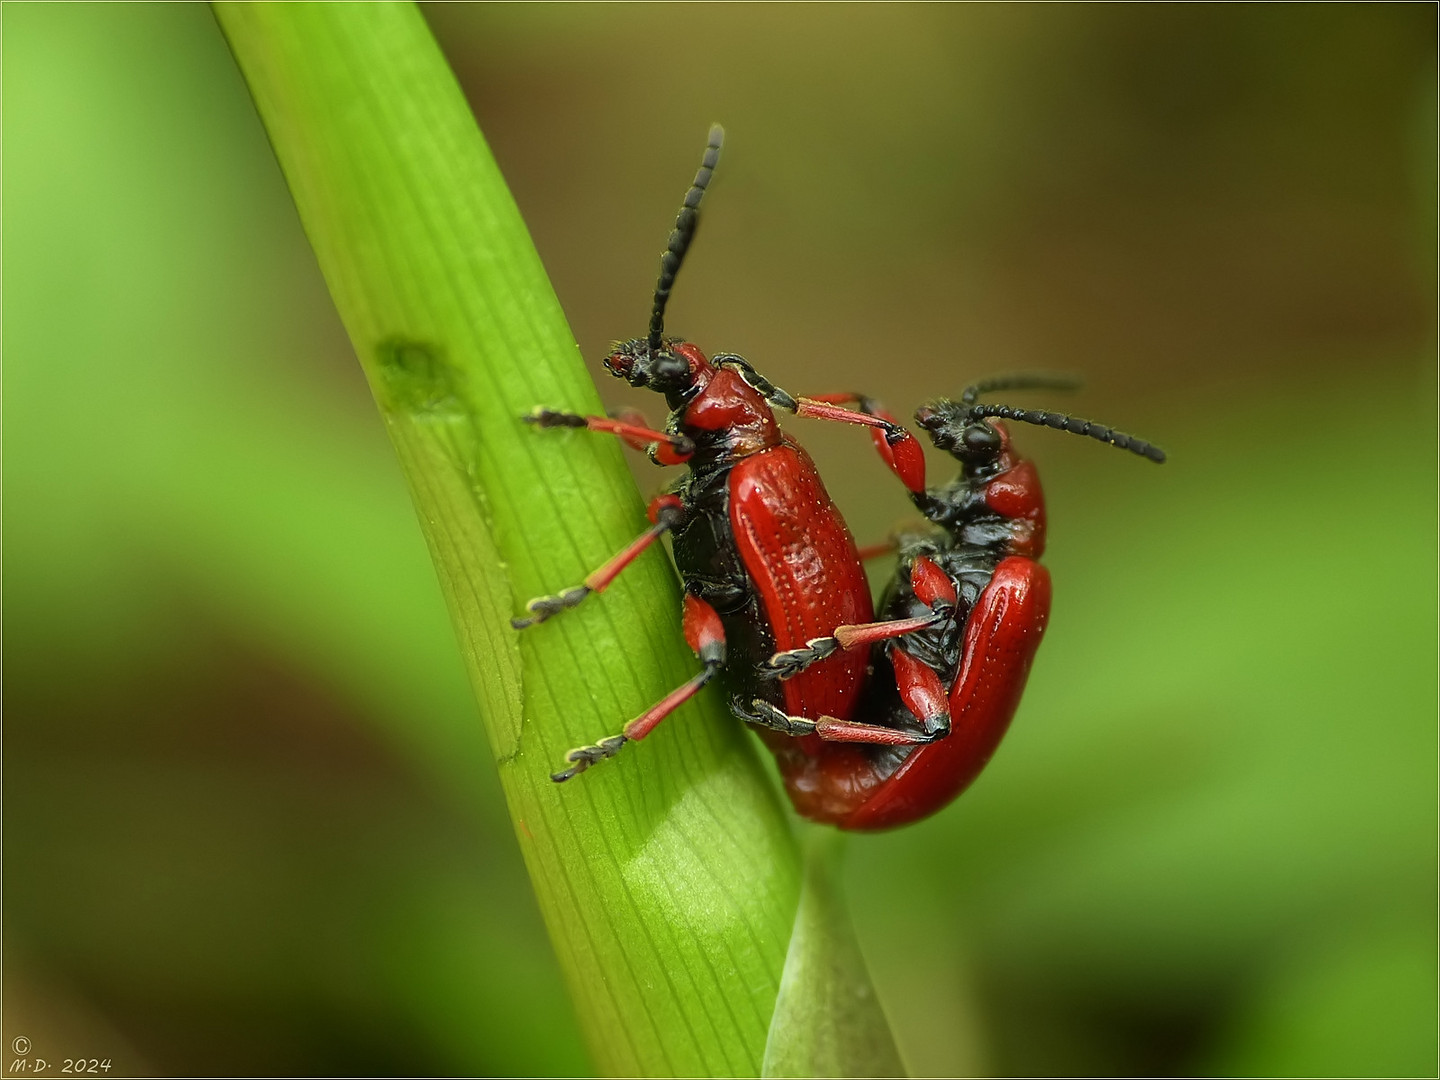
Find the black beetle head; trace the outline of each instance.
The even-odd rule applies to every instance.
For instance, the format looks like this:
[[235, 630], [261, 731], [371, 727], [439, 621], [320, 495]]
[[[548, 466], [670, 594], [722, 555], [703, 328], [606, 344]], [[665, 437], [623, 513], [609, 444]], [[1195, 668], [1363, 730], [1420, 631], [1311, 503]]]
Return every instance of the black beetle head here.
[[929, 433], [934, 445], [968, 466], [977, 467], [991, 464], [998, 460], [1006, 446], [1006, 439], [999, 429], [982, 418], [973, 418], [971, 407], [943, 399], [921, 407], [915, 414], [915, 421]]
[[1026, 409], [1007, 405], [979, 402], [979, 397], [993, 391], [1011, 389], [1074, 389], [1078, 384], [1074, 379], [1063, 376], [1023, 373], [984, 380], [968, 387], [958, 402], [940, 400], [921, 407], [916, 414], [916, 421], [929, 432], [936, 446], [952, 454], [972, 472], [997, 464], [1009, 449], [1009, 437], [1003, 425], [991, 423], [988, 418], [1046, 427], [1092, 438], [1160, 464], [1167, 460], [1164, 452], [1154, 445], [1090, 420], [1050, 411]]
[[663, 393], [682, 393], [694, 383], [695, 374], [691, 358], [684, 354], [694, 349], [678, 339], [665, 339], [659, 349], [653, 349], [646, 339], [635, 339], [617, 344], [611, 354], [605, 358], [604, 365], [612, 374], [624, 379], [633, 386], [647, 388]]

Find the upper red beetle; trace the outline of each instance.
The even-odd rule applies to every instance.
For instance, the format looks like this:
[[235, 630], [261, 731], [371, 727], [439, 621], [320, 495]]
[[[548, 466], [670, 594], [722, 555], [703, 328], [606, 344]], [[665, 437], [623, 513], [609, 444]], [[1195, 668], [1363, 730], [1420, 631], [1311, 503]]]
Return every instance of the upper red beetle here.
[[[664, 314], [670, 291], [696, 229], [698, 205], [717, 162], [723, 134], [717, 124], [664, 252], [647, 336], [619, 344], [604, 363], [614, 375], [663, 394], [672, 411], [662, 431], [632, 413], [608, 419], [541, 408], [525, 419], [545, 427], [568, 426], [612, 433], [649, 453], [658, 464], [688, 464], [688, 474], [650, 505], [651, 527], [577, 587], [528, 602], [528, 615], [511, 621], [517, 629], [533, 626], [603, 590], [640, 553], [668, 530], [686, 591], [683, 618], [685, 637], [702, 661], [702, 670], [610, 737], [568, 752], [568, 766], [552, 778], [562, 782], [645, 735], [724, 667], [740, 701], [762, 700], [784, 714], [823, 721], [829, 730], [858, 738], [889, 738], [889, 729], [852, 723], [871, 662], [863, 652], [835, 655], [785, 683], [759, 667], [774, 652], [794, 649], [842, 624], [869, 622], [873, 617], [872, 600], [854, 541], [807, 454], [778, 428], [772, 405], [802, 415], [869, 425], [894, 457], [919, 460], [920, 448], [913, 436], [891, 420], [847, 410], [825, 401], [793, 397], [761, 377], [743, 357], [722, 353], [709, 360], [695, 345], [664, 335]], [[926, 690], [934, 676], [922, 674]]]

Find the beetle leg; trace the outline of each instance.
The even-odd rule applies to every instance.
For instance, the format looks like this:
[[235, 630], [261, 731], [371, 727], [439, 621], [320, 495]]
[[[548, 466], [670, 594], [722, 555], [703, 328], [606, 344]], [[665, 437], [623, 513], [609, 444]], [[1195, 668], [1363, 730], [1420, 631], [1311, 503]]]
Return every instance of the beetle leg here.
[[898, 746], [926, 744], [942, 736], [946, 732], [914, 732], [886, 726], [843, 721], [830, 717], [822, 717], [816, 720], [789, 715], [772, 704], [761, 699], [752, 699], [748, 708], [738, 699], [732, 699], [732, 708], [740, 717], [748, 722], [795, 737], [816, 735], [827, 741]]
[[895, 417], [879, 400], [857, 392], [810, 395], [799, 398], [799, 402], [810, 402], [840, 406], [853, 405], [859, 412], [892, 424], [898, 423]]
[[685, 435], [660, 433], [663, 438], [647, 440], [646, 436], [657, 433], [643, 412], [635, 408], [627, 406], [615, 409], [609, 414], [611, 419], [635, 429], [635, 433], [627, 434], [617, 433], [628, 446], [645, 453], [656, 465], [665, 466], [684, 464], [694, 453], [694, 441]]
[[913, 657], [898, 643], [889, 653], [898, 691], [906, 707], [919, 721], [923, 731], [932, 738], [940, 738], [949, 734], [951, 723], [948, 690], [935, 669]]
[[679, 526], [685, 519], [684, 505], [678, 496], [667, 494], [656, 497], [649, 505], [648, 513], [653, 525], [584, 580], [583, 584], [556, 594], [531, 599], [525, 606], [531, 615], [511, 619], [512, 627], [519, 630], [535, 625], [568, 608], [575, 607], [592, 593], [601, 592], [647, 548], [666, 532]]
[[775, 706], [761, 699], [752, 699], [747, 706], [743, 698], [737, 695], [731, 697], [731, 709], [736, 716], [748, 723], [774, 730], [789, 736], [796, 737], [814, 734], [816, 726], [816, 721], [789, 715]]
[[910, 573], [910, 586], [916, 597], [923, 603], [931, 607], [946, 606], [953, 607], [958, 601], [954, 581], [934, 560], [927, 556], [919, 556], [912, 562]]
[[809, 639], [804, 647], [774, 653], [768, 660], [757, 665], [762, 677], [786, 680], [800, 673], [813, 664], [830, 656], [840, 649], [840, 644], [834, 636]]
[[849, 650], [933, 627], [944, 621], [949, 615], [949, 610], [938, 610], [929, 615], [916, 618], [837, 626], [833, 635], [809, 639], [804, 647], [775, 653], [759, 666], [763, 676], [788, 679], [842, 649]]
[[615, 755], [626, 743], [644, 738], [666, 717], [706, 685], [726, 662], [726, 643], [722, 623], [714, 608], [703, 600], [687, 593], [684, 602], [683, 626], [686, 639], [703, 664], [703, 670], [624, 726], [620, 734], [603, 739], [599, 743], [571, 750], [565, 755], [570, 767], [552, 774], [551, 779], [558, 783], [569, 780], [598, 762]]
[[[872, 428], [872, 439], [883, 460], [913, 494], [925, 491], [925, 471], [923, 451], [918, 440], [875, 399], [856, 393], [831, 394], [814, 397], [795, 397], [775, 386], [757, 372], [749, 362], [737, 354], [715, 354], [712, 359], [717, 366], [733, 368], [775, 408], [785, 409], [799, 416], [863, 425]], [[845, 404], [855, 404], [859, 409], [844, 408]]]
[[[799, 416], [870, 426], [873, 444], [883, 460], [912, 494], [925, 491], [926, 476], [923, 450], [918, 440], [877, 400], [858, 393], [840, 393], [798, 398], [795, 413]], [[853, 404], [855, 409], [844, 408]]]
[[856, 424], [882, 430], [901, 427], [895, 417], [877, 400], [858, 393], [840, 393], [797, 397], [794, 411], [798, 416]]
[[892, 536], [888, 539], [878, 543], [857, 548], [857, 553], [862, 562], [871, 560], [891, 554], [898, 550], [899, 542], [897, 537]]
[[589, 416], [541, 407], [521, 417], [524, 421], [542, 427], [559, 427], [582, 428], [616, 435], [633, 448], [646, 452], [658, 465], [683, 464], [696, 452], [694, 442], [688, 436], [664, 432], [648, 427], [644, 417], [638, 410], [630, 409], [621, 410], [618, 418]]
[[918, 732], [912, 732], [886, 726], [842, 721], [823, 717], [816, 725], [815, 734], [827, 741], [897, 746], [912, 745], [922, 745], [934, 741], [948, 732], [939, 730]]
[[777, 652], [758, 666], [762, 677], [788, 679], [839, 650], [850, 650], [900, 638], [908, 634], [933, 628], [953, 617], [958, 600], [954, 582], [930, 557], [920, 555], [911, 565], [910, 586], [916, 598], [931, 609], [929, 614], [906, 619], [838, 626], [831, 636], [812, 638], [801, 648]]

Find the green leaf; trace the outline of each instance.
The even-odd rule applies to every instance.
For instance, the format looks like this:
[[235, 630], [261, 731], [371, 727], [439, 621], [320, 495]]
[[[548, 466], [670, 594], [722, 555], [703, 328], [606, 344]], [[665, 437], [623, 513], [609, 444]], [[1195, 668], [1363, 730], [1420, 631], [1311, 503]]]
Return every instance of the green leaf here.
[[608, 735], [696, 669], [675, 628], [680, 600], [675, 578], [661, 551], [648, 552], [607, 594], [521, 636], [508, 626], [527, 598], [574, 585], [646, 525], [618, 446], [584, 432], [534, 431], [519, 419], [538, 404], [593, 413], [601, 406], [522, 221], [456, 84], [421, 17], [413, 5], [222, 5], [216, 11], [254, 96], [331, 292], [366, 374], [406, 475], [462, 646], [529, 871], [596, 1064], [611, 1074], [752, 1074], [758, 1071], [797, 903], [800, 871], [787, 821], [746, 737], [711, 694], [683, 708], [646, 743], [563, 788], [547, 779], [568, 748]]
[[839, 872], [845, 836], [832, 830], [806, 829], [805, 872], [801, 898], [765, 1054], [762, 1075], [770, 1077], [843, 1076], [854, 1077], [886, 1077], [906, 1075], [893, 1037], [877, 1000], [845, 906]]

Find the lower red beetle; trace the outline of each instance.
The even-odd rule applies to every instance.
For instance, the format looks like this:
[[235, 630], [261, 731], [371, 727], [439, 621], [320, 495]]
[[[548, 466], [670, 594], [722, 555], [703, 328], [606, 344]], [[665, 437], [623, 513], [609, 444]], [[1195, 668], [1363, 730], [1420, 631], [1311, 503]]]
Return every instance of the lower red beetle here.
[[[966, 390], [960, 402], [937, 401], [918, 410], [914, 419], [962, 465], [960, 475], [944, 488], [926, 489], [922, 464], [896, 462], [887, 443], [878, 447], [910, 490], [913, 503], [940, 531], [902, 535], [892, 544], [901, 554], [897, 570], [881, 601], [881, 622], [847, 627], [772, 658], [769, 667], [787, 679], [819, 659], [872, 648], [877, 671], [858, 717], [894, 734], [888, 745], [860, 746], [828, 742], [825, 722], [783, 715], [765, 700], [735, 703], [748, 719], [771, 730], [764, 738], [776, 756], [792, 802], [803, 816], [851, 830], [882, 830], [918, 820], [947, 805], [980, 774], [1009, 727], [1048, 619], [1051, 595], [1050, 575], [1038, 561], [1046, 543], [1044, 503], [1036, 467], [1013, 450], [1007, 428], [991, 417], [1051, 427], [1097, 439], [1160, 463], [1166, 456], [1153, 445], [1089, 421], [1054, 413], [977, 402], [982, 394], [996, 390], [1072, 386], [1060, 380], [1022, 376], [983, 382]], [[931, 673], [943, 688], [918, 711], [895, 691], [897, 681], [924, 679], [916, 670]], [[871, 402], [857, 398], [865, 409], [883, 413]]]

